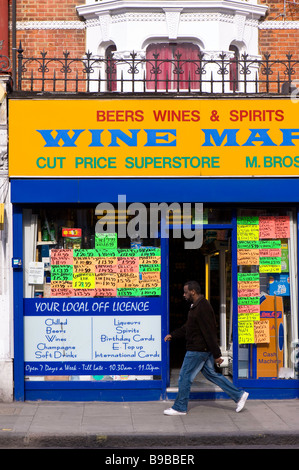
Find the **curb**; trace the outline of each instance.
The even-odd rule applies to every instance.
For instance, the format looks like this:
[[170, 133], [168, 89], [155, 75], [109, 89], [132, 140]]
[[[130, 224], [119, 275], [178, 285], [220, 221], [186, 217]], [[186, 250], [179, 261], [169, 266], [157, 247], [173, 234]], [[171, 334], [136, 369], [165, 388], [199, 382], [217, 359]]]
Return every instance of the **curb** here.
[[287, 433], [261, 433], [215, 434], [171, 435], [100, 435], [88, 434], [84, 435], [70, 434], [66, 435], [50, 434], [19, 434], [1, 433], [0, 448], [17, 448], [21, 449], [40, 448], [54, 448], [61, 449], [65, 448], [113, 449], [128, 449], [141, 448], [152, 449], [156, 448], [161, 449], [189, 448], [210, 447], [215, 446], [224, 447], [247, 446], [289, 446], [299, 448], [299, 434]]

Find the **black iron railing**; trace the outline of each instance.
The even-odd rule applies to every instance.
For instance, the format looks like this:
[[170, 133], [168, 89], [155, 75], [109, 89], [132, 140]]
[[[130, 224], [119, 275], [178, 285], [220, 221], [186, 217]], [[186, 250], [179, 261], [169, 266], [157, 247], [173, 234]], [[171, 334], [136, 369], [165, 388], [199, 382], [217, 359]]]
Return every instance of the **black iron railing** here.
[[253, 58], [246, 54], [239, 57], [231, 57], [224, 53], [212, 58], [206, 54], [200, 52], [196, 60], [183, 60], [180, 54], [175, 54], [173, 59], [161, 59], [158, 53], [146, 58], [135, 52], [130, 53], [128, 57], [121, 57], [119, 53], [114, 53], [104, 58], [92, 55], [89, 51], [81, 58], [73, 58], [68, 51], [63, 52], [62, 57], [49, 57], [47, 52], [43, 51], [38, 57], [26, 57], [21, 43], [17, 52], [17, 82], [15, 89], [20, 91], [43, 92], [71, 92], [120, 93], [159, 92], [214, 93], [242, 93], [259, 93], [290, 94], [296, 87], [296, 81], [299, 81], [299, 61], [292, 58], [292, 54], [286, 54], [285, 59], [281, 60], [272, 59], [270, 54], [266, 54], [260, 59]]

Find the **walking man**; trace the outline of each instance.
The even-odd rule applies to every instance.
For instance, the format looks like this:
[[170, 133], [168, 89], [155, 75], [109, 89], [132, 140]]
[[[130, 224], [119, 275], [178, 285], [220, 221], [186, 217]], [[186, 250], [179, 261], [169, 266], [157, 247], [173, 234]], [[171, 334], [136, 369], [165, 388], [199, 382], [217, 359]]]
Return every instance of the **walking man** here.
[[249, 394], [240, 390], [236, 387], [223, 375], [215, 371], [214, 366], [214, 362], [219, 366], [223, 361], [217, 339], [216, 322], [214, 312], [210, 304], [201, 293], [200, 285], [195, 281], [189, 281], [184, 286], [184, 298], [192, 303], [188, 314], [187, 321], [182, 327], [165, 336], [164, 340], [169, 341], [173, 339], [186, 338], [186, 352], [182, 367], [180, 372], [178, 386], [179, 390], [174, 404], [171, 408], [164, 410], [164, 414], [170, 416], [187, 414], [188, 403], [191, 385], [197, 374], [201, 371], [206, 378], [217, 385], [231, 397], [237, 404], [236, 412], [240, 412], [243, 408]]

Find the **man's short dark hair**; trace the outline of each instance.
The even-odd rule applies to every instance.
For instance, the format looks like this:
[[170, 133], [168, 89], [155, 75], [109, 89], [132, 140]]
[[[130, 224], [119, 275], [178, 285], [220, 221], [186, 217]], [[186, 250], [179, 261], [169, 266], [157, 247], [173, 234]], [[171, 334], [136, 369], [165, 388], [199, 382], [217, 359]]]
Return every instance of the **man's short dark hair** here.
[[188, 288], [189, 291], [194, 290], [197, 294], [201, 294], [201, 288], [198, 282], [196, 281], [189, 281], [184, 284], [189, 287]]

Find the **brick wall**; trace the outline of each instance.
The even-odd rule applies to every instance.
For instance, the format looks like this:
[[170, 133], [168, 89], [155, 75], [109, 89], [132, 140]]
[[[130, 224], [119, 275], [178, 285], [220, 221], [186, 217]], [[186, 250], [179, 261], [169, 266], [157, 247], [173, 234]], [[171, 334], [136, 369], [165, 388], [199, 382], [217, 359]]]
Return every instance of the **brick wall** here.
[[[82, 58], [86, 50], [85, 41], [85, 29], [79, 29], [82, 24], [75, 8], [80, 4], [85, 4], [84, 0], [21, 0], [17, 0], [17, 6], [16, 16], [18, 28], [16, 33], [17, 43], [17, 48], [21, 40], [24, 57], [41, 57], [41, 51], [46, 51], [48, 59], [49, 57], [63, 58], [63, 52], [68, 51], [73, 58]], [[55, 24], [47, 25], [45, 30], [43, 25], [36, 22], [74, 22], [72, 29], [65, 29], [60, 23], [55, 29]], [[63, 83], [58, 81], [62, 78], [61, 67], [56, 67], [57, 91], [63, 90]], [[47, 77], [53, 77], [54, 69], [54, 64], [47, 63], [48, 70]], [[34, 64], [27, 62], [27, 77], [30, 72], [30, 66], [33, 70]], [[10, 21], [12, 17], [12, 0], [10, 0]], [[68, 91], [74, 91], [76, 86], [75, 82]], [[73, 72], [78, 68], [79, 64], [73, 64]], [[46, 81], [44, 89], [48, 89]], [[26, 88], [32, 86], [28, 83]], [[36, 78], [36, 71], [34, 75]]]
[[[279, 79], [282, 84], [290, 79], [293, 80], [299, 80], [299, 66], [294, 62], [299, 60], [299, 30], [297, 25], [299, 20], [299, 3], [275, 0], [269, 1], [261, 0], [261, 3], [268, 4], [268, 11], [265, 20], [260, 24], [259, 37], [259, 52], [263, 58], [265, 53], [270, 53], [270, 67], [276, 77], [279, 72]], [[288, 66], [280, 64], [274, 64], [273, 61], [278, 60], [287, 60], [287, 54], [291, 54], [291, 61]], [[277, 92], [278, 88], [277, 84], [271, 86], [270, 91]], [[292, 75], [288, 72], [292, 69]]]
[[[262, 27], [271, 21], [271, 29], [260, 29], [259, 38], [259, 43], [260, 53], [270, 52], [274, 59], [284, 58], [286, 54], [290, 52], [294, 55], [294, 59], [299, 60], [299, 29], [288, 29], [292, 22], [299, 22], [299, 0], [297, 4], [290, 1], [286, 2], [275, 0], [269, 1], [261, 0], [261, 3], [267, 4], [269, 8], [265, 19], [261, 25]], [[277, 28], [275, 28], [274, 21], [277, 22]], [[283, 20], [285, 24], [285, 27], [281, 24]]]
[[269, 0], [260, 0], [260, 3], [268, 5], [268, 11], [266, 17], [266, 21], [277, 20], [282, 20], [283, 18], [287, 21], [295, 21], [299, 19], [298, 15], [299, 11], [299, 7], [298, 2], [296, 6], [297, 0], [293, 1], [273, 0], [267, 1]]
[[[72, 58], [82, 58], [86, 52], [85, 29], [80, 27], [83, 23], [77, 13], [76, 6], [85, 4], [85, 0], [17, 0], [17, 20], [18, 24], [17, 35], [17, 48], [21, 40], [25, 57], [40, 57], [40, 51], [47, 50], [47, 57], [56, 57], [63, 58], [63, 52], [68, 50]], [[291, 52], [293, 60], [299, 60], [299, 29], [289, 29], [285, 27], [299, 22], [299, 3], [279, 0], [259, 0], [269, 6], [265, 20], [261, 22], [261, 28], [259, 32], [259, 51], [261, 56], [268, 52], [271, 54], [271, 60], [286, 60], [286, 54]], [[72, 29], [59, 28], [52, 24], [50, 29], [42, 29], [41, 22], [57, 22], [73, 22]], [[275, 74], [279, 73], [279, 77], [282, 82], [286, 80], [285, 67], [272, 64]], [[83, 79], [82, 70], [82, 65], [73, 63], [72, 71], [77, 70]], [[48, 76], [54, 73], [53, 64], [47, 64], [49, 69]], [[56, 79], [62, 76], [60, 71], [61, 67], [56, 67]], [[58, 87], [55, 91], [60, 91], [62, 82], [57, 82]], [[9, 0], [10, 8], [10, 22], [11, 16], [12, 0]], [[297, 66], [296, 75], [292, 78], [299, 79]], [[270, 29], [263, 29], [267, 24], [271, 25]], [[30, 73], [30, 66], [27, 62], [28, 73]], [[277, 87], [271, 90], [277, 92]], [[68, 91], [74, 91], [73, 87]]]
[[21, 41], [26, 57], [40, 55], [40, 52], [44, 50], [48, 52], [48, 57], [62, 57], [64, 51], [69, 51], [72, 57], [82, 57], [85, 51], [85, 30], [69, 29], [63, 29], [45, 30], [39, 29], [33, 30], [25, 30], [17, 31], [17, 48], [19, 45], [19, 41]]
[[[69, 21], [78, 20], [78, 16], [75, 7], [81, 4], [85, 4], [85, 0], [76, 0], [78, 1], [70, 0], [17, 0], [17, 21], [65, 21]], [[12, 4], [11, 0], [8, 2]]]

